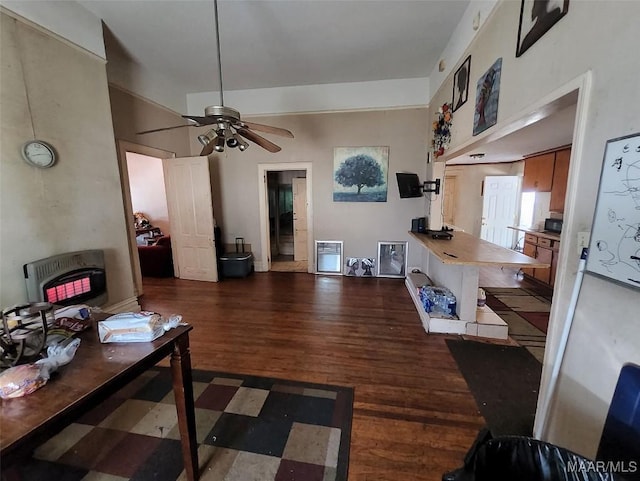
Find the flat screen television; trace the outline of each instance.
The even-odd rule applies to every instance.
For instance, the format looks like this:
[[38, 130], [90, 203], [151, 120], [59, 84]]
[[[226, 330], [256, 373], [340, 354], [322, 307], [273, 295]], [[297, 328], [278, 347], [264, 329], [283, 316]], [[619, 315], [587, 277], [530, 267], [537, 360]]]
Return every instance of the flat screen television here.
[[422, 197], [422, 186], [419, 181], [418, 175], [414, 173], [396, 173], [396, 175], [400, 197], [401, 198], [407, 198]]

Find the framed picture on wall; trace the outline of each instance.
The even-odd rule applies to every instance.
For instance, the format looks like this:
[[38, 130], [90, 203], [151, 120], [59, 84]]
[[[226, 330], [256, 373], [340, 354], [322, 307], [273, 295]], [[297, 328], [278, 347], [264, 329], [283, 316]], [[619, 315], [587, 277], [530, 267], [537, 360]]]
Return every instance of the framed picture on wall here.
[[480, 78], [477, 83], [476, 98], [473, 127], [473, 136], [477, 135], [497, 123], [498, 107], [502, 62], [502, 58], [498, 58], [494, 63]]
[[407, 249], [408, 243], [405, 241], [378, 241], [378, 276], [383, 277], [388, 277], [405, 278], [407, 267]]
[[387, 182], [389, 159], [389, 147], [385, 146], [378, 147], [338, 147], [334, 149], [333, 196], [333, 202], [386, 202], [388, 186]]
[[569, 0], [522, 0], [516, 53], [516, 57], [520, 56], [539, 39], [568, 12]]
[[452, 109], [454, 112], [464, 104], [468, 99], [468, 95], [470, 71], [471, 56], [468, 56], [455, 73], [453, 81], [453, 88]]

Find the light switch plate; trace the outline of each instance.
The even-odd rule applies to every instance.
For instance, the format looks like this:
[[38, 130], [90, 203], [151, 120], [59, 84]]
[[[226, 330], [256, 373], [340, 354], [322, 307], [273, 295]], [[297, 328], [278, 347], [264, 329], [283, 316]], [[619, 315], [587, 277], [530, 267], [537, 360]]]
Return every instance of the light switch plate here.
[[578, 253], [581, 253], [583, 248], [587, 248], [589, 245], [590, 237], [590, 233], [588, 232], [579, 232], [578, 235], [578, 240], [577, 245]]

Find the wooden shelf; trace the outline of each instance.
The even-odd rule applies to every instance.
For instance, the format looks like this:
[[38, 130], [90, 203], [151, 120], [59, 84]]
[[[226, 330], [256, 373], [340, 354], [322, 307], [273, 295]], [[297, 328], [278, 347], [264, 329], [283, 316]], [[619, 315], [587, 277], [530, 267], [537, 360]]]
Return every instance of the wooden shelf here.
[[476, 313], [476, 322], [469, 322], [464, 320], [433, 317], [425, 311], [419, 298], [418, 287], [415, 280], [415, 274], [409, 273], [405, 280], [405, 284], [410, 294], [422, 323], [425, 332], [476, 336], [485, 338], [504, 339], [508, 339], [508, 326], [492, 309], [487, 306], [477, 308]]
[[431, 332], [440, 333], [466, 334], [467, 330], [467, 322], [459, 319], [448, 319], [432, 317], [425, 311], [418, 294], [418, 287], [414, 282], [414, 277], [410, 273], [405, 279], [405, 284], [413, 301], [422, 323], [423, 327], [427, 333]]

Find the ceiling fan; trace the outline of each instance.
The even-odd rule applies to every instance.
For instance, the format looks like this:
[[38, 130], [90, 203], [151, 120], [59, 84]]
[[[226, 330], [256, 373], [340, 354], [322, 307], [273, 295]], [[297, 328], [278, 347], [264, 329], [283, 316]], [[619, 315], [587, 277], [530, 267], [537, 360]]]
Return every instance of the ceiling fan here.
[[290, 138], [294, 137], [290, 131], [285, 129], [241, 120], [240, 113], [235, 109], [224, 106], [223, 88], [217, 0], [214, 0], [218, 70], [220, 89], [220, 105], [209, 106], [205, 108], [204, 116], [181, 115], [182, 117], [189, 120], [188, 124], [142, 131], [136, 134], [140, 135], [186, 127], [198, 127], [212, 125], [211, 129], [197, 137], [203, 148], [200, 155], [207, 156], [214, 151], [223, 152], [226, 146], [230, 148], [237, 148], [242, 152], [250, 146], [246, 139], [253, 142], [270, 152], [274, 153], [282, 150], [279, 146], [253, 131], [263, 132]]

